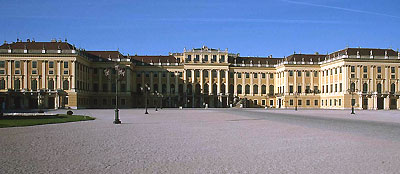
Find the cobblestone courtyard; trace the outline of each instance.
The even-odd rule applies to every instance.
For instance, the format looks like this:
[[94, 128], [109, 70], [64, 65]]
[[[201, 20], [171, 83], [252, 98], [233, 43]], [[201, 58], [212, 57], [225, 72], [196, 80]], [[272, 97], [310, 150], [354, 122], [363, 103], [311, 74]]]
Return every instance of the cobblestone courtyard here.
[[[92, 121], [25, 127], [0, 129], [0, 173], [398, 173], [400, 169], [400, 111], [356, 111], [356, 115], [350, 115], [350, 110], [300, 110], [296, 112], [289, 110], [235, 109], [183, 109], [164, 109], [158, 112], [151, 109], [149, 115], [145, 115], [143, 109], [121, 109], [121, 125], [112, 125], [114, 110], [76, 110], [75, 113], [93, 116], [98, 119]], [[65, 109], [51, 112], [65, 112]]]

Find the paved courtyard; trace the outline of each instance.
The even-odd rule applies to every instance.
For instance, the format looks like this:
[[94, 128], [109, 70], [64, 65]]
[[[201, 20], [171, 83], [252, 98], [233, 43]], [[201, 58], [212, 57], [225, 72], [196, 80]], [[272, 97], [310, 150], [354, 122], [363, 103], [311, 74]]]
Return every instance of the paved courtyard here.
[[[90, 115], [98, 119], [92, 121], [13, 128], [0, 128], [0, 173], [320, 173], [398, 173], [400, 169], [400, 111], [356, 111], [356, 115], [350, 115], [350, 110], [300, 110], [296, 112], [291, 110], [235, 109], [164, 109], [158, 112], [151, 109], [149, 115], [145, 115], [143, 109], [122, 109], [121, 114], [122, 125], [112, 125], [114, 110], [75, 110], [76, 114]], [[66, 112], [65, 109], [51, 112]]]

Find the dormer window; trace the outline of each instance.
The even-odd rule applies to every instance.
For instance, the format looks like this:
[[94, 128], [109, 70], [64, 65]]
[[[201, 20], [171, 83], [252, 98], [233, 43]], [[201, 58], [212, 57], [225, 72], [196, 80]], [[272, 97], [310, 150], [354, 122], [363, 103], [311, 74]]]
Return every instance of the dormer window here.
[[220, 62], [225, 62], [225, 55], [221, 55]]

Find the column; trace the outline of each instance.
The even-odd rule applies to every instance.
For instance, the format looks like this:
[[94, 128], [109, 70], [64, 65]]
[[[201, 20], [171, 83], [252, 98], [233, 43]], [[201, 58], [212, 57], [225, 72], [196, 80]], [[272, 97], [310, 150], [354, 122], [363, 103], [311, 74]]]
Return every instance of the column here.
[[389, 95], [385, 97], [384, 100], [384, 110], [389, 110], [390, 108], [390, 96]]
[[[42, 88], [45, 89], [46, 89], [46, 62], [48, 61], [42, 61]], [[72, 83], [73, 89], [75, 89], [75, 76], [74, 72], [75, 73], [73, 69], [73, 74], [72, 78], [73, 82]], [[75, 60], [72, 64], [73, 68], [75, 67]]]
[[358, 81], [357, 82], [358, 90], [362, 90], [362, 86], [361, 82], [362, 76], [361, 72], [362, 70], [362, 65], [358, 65], [357, 67], [358, 71], [357, 69], [357, 75]]
[[311, 71], [310, 74], [310, 88], [313, 92], [314, 90], [314, 71]]
[[57, 62], [57, 69], [56, 84], [56, 89], [61, 89], [61, 81], [62, 83], [61, 74], [61, 61], [59, 60], [55, 61]]
[[342, 81], [344, 82], [343, 85], [345, 93], [347, 93], [349, 82], [348, 66], [349, 67], [348, 65], [345, 65], [343, 66], [344, 70], [344, 77]]
[[284, 72], [284, 88], [287, 93], [289, 92], [289, 87], [288, 82], [289, 84], [289, 77], [288, 72], [286, 69]]
[[305, 91], [306, 86], [305, 85], [305, 71], [304, 70], [300, 73], [302, 73], [302, 89], [301, 93], [304, 93]]
[[[385, 66], [385, 75], [384, 88], [382, 92], [390, 91], [389, 86], [390, 82], [390, 78], [389, 71], [390, 67], [389, 66]], [[385, 97], [385, 101], [386, 103], [386, 99]], [[389, 109], [389, 105], [388, 103], [388, 107]]]
[[245, 73], [242, 72], [242, 94], [245, 95], [245, 84], [246, 86], [245, 79]]
[[[228, 69], [226, 70], [225, 71], [225, 94], [227, 94], [228, 96], [229, 92], [229, 69]], [[228, 105], [228, 102], [227, 103]]]
[[[158, 87], [157, 91], [160, 93], [162, 93], [162, 82], [161, 77], [162, 79], [162, 73], [160, 72], [155, 72], [159, 74], [157, 75], [158, 79]], [[151, 88], [153, 88], [152, 86]]]
[[237, 93], [237, 83], [238, 85], [237, 81], [237, 77], [238, 79], [237, 74], [238, 73], [234, 72], [234, 92], [233, 92], [235, 96], [239, 95]]
[[129, 68], [127, 68], [127, 73], [126, 71], [127, 75], [126, 73], [127, 88], [127, 92], [131, 92], [131, 79], [132, 77], [131, 76], [132, 72], [131, 74], [131, 69]]
[[253, 86], [254, 82], [253, 84], [254, 78], [254, 74], [252, 71], [250, 74], [250, 95], [254, 95], [254, 92], [253, 89], [254, 91]]
[[[183, 92], [186, 93], [187, 91], [187, 71], [188, 70], [184, 69], [183, 74], [184, 79], [183, 86]], [[185, 97], [184, 99], [184, 103], [186, 103], [187, 99]]]
[[[212, 70], [211, 69], [208, 71], [209, 75], [209, 93], [211, 96], [212, 92], [213, 81], [212, 74]], [[210, 58], [209, 59], [210, 61]]]
[[103, 91], [102, 78], [103, 73], [104, 73], [102, 68], [99, 68], [98, 73], [98, 77], [99, 77], [98, 81], [99, 85], [98, 84], [99, 92], [101, 92]]
[[[76, 73], [76, 62], [74, 59], [71, 63], [71, 90], [74, 91], [75, 91], [76, 87], [75, 86], [75, 79], [77, 74]], [[43, 72], [43, 68], [42, 66], [42, 70]], [[43, 62], [42, 65], [43, 67]], [[102, 73], [101, 71], [100, 73]]]
[[[151, 93], [156, 91], [160, 92], [162, 92], [157, 90], [159, 89], [154, 89], [154, 81], [153, 76], [154, 78], [154, 72], [151, 71], [150, 74], [150, 91]], [[157, 73], [156, 71], [155, 73]]]
[[217, 71], [217, 95], [221, 94], [220, 93], [221, 83], [221, 76], [219, 68]]
[[171, 94], [170, 87], [171, 82], [170, 84], [170, 78], [171, 74], [168, 70], [167, 72], [167, 94]]
[[262, 75], [261, 73], [258, 73], [258, 95], [261, 96], [262, 94], [261, 93], [262, 85], [261, 81]]
[[175, 77], [175, 94], [178, 94], [179, 90], [178, 92], [179, 88], [179, 85], [178, 80], [179, 76], [178, 78], [179, 74], [180, 73], [176, 72]]
[[298, 74], [297, 70], [294, 70], [294, 83], [293, 81], [294, 85], [293, 83], [294, 88], [293, 86], [294, 90], [293, 88], [294, 93], [295, 93], [299, 92], [297, 91], [298, 87], [297, 82], [297, 76], [298, 76], [297, 72]]
[[[191, 86], [195, 87], [193, 86], [195, 83], [195, 70], [193, 69], [191, 70], [192, 80], [191, 78], [193, 85]], [[193, 87], [192, 89], [194, 89]]]
[[[270, 81], [269, 77], [270, 79], [270, 74], [268, 73], [266, 73], [266, 91], [267, 89], [266, 93], [269, 94], [269, 89]], [[268, 101], [266, 104], [269, 105]]]
[[12, 64], [13, 60], [8, 60], [7, 63], [8, 68], [7, 69], [7, 78], [8, 76], [7, 81], [7, 88], [10, 89], [11, 89], [12, 85], [12, 80], [11, 76], [12, 78], [12, 73], [13, 69], [12, 68]]
[[24, 89], [28, 89], [28, 60], [24, 60], [23, 63], [24, 61], [24, 72], [23, 83], [22, 88]]
[[[200, 91], [202, 95], [204, 91], [203, 87], [204, 89], [204, 82], [203, 71], [205, 70], [201, 69], [199, 70], [200, 72], [199, 71], [200, 75]], [[203, 54], [202, 56], [202, 61], [203, 59]]]
[[370, 70], [370, 79], [372, 79], [368, 82], [370, 82], [369, 85], [369, 92], [373, 92], [375, 91], [374, 88], [375, 84], [374, 86], [375, 83], [374, 70], [375, 65], [374, 67], [374, 65], [371, 65]]

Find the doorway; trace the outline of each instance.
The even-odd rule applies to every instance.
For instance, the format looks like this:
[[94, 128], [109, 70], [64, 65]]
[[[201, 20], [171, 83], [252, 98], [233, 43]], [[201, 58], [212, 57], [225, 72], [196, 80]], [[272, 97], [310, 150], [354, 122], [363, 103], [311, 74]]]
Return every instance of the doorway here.
[[377, 100], [377, 109], [379, 110], [380, 109], [384, 109], [384, 98], [380, 97], [378, 97]]

